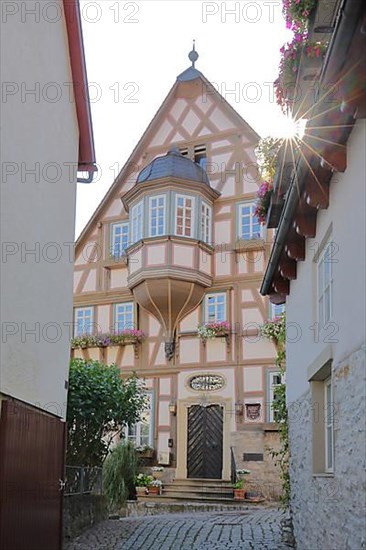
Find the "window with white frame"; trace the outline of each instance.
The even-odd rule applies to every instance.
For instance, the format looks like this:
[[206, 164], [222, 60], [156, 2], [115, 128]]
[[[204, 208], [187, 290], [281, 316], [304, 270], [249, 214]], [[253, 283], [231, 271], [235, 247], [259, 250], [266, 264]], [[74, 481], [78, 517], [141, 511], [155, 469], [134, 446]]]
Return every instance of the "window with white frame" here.
[[159, 196], [153, 196], [149, 198], [149, 236], [151, 237], [165, 235], [166, 213], [166, 198], [164, 194]]
[[280, 316], [281, 314], [285, 312], [285, 304], [275, 304], [271, 303], [270, 305], [270, 309], [271, 319], [273, 319]]
[[175, 234], [179, 236], [192, 237], [193, 235], [194, 204], [194, 198], [190, 196], [180, 195], [176, 195], [176, 213]]
[[123, 223], [117, 223], [111, 225], [111, 256], [115, 258], [119, 258], [123, 256], [127, 247], [129, 246], [129, 222]]
[[132, 244], [142, 239], [143, 229], [143, 203], [142, 201], [132, 207], [131, 212], [131, 238]]
[[124, 302], [126, 303], [115, 304], [114, 319], [115, 330], [119, 332], [128, 329], [135, 329], [134, 322], [134, 306], [133, 302]]
[[325, 412], [324, 416], [325, 424], [325, 468], [326, 472], [333, 472], [333, 456], [334, 452], [333, 450], [334, 446], [333, 439], [333, 413], [334, 415], [333, 406], [332, 387], [331, 378], [328, 378], [324, 383], [324, 390], [325, 394], [324, 396]]
[[93, 307], [83, 307], [81, 308], [75, 308], [74, 313], [74, 336], [80, 336], [84, 334], [92, 334], [93, 330]]
[[268, 422], [277, 422], [277, 415], [275, 409], [274, 411], [274, 406], [278, 397], [276, 393], [276, 389], [280, 386], [282, 382], [282, 378], [280, 372], [276, 371], [270, 371], [268, 374], [268, 395], [269, 399], [268, 408]]
[[334, 425], [336, 421], [336, 411], [333, 398], [332, 375], [332, 359], [329, 353], [329, 359], [324, 362], [310, 366], [311, 372], [309, 379], [311, 391], [312, 431], [312, 452], [313, 472], [315, 475], [332, 474], [334, 470]]
[[214, 293], [212, 294], [207, 294], [205, 297], [205, 309], [204, 314], [205, 322], [208, 323], [222, 322], [227, 320], [226, 303], [226, 293]]
[[244, 203], [239, 205], [239, 237], [246, 240], [256, 238], [260, 238], [262, 234], [261, 226], [258, 219], [255, 215], [255, 203]]
[[127, 427], [126, 434], [128, 439], [134, 443], [136, 447], [143, 447], [147, 446], [152, 447], [153, 445], [153, 397], [151, 392], [147, 394], [147, 406], [141, 415], [140, 421], [134, 424]]
[[332, 261], [332, 243], [328, 242], [321, 253], [318, 259], [318, 320], [320, 329], [324, 327], [332, 318], [332, 290], [333, 284]]
[[211, 243], [212, 239], [212, 209], [209, 205], [202, 201], [201, 214], [201, 238], [203, 242], [207, 243]]

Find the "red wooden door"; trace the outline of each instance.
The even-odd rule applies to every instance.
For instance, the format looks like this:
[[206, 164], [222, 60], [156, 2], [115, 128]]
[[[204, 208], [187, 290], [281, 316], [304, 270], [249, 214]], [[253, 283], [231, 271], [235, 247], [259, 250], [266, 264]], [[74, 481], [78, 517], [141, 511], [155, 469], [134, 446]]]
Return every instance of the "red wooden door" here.
[[65, 423], [38, 410], [14, 401], [7, 400], [2, 402], [0, 422], [0, 549], [5, 550], [60, 550], [62, 530], [62, 491], [58, 480], [63, 479], [64, 461]]

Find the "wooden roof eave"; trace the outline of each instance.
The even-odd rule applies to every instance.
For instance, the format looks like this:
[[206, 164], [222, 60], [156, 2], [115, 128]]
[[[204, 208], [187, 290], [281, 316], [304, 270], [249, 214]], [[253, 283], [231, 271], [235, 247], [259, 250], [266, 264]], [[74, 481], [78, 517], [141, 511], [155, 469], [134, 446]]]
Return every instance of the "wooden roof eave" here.
[[[329, 185], [334, 169], [345, 171], [347, 164], [347, 152], [346, 145], [355, 121], [354, 116], [341, 109], [339, 104], [331, 108], [325, 108], [326, 98], [322, 98], [315, 106], [313, 119], [317, 122], [309, 127], [310, 133], [304, 142], [305, 153], [300, 157], [296, 179], [293, 177], [279, 223], [278, 229], [260, 291], [262, 295], [269, 295], [272, 303], [283, 303], [290, 290], [289, 281], [297, 277], [293, 262], [305, 260], [305, 238], [316, 236], [316, 219], [319, 208], [327, 208], [329, 204]], [[329, 74], [323, 70], [323, 86], [330, 82], [330, 78], [337, 82], [342, 78], [356, 79], [354, 73], [347, 72], [345, 60], [348, 56], [351, 66], [353, 59], [366, 43], [362, 30], [366, 17], [362, 18], [357, 11], [348, 9], [346, 21], [340, 17], [339, 22], [339, 32], [334, 35], [329, 51], [328, 60]], [[341, 29], [343, 25], [353, 25], [350, 21], [350, 12], [355, 19], [356, 30], [353, 36], [353, 44], [343, 40]], [[362, 65], [355, 63], [355, 67], [366, 88]], [[330, 56], [335, 51], [338, 57], [339, 73], [334, 72], [335, 63]], [[335, 133], [333, 142], [328, 139], [327, 132], [330, 126]], [[358, 92], [359, 102], [365, 98], [365, 88]], [[349, 0], [349, 4], [355, 7], [355, 0]], [[340, 49], [339, 44], [346, 44], [345, 50]], [[344, 57], [339, 58], [341, 50]], [[333, 111], [333, 120], [330, 120], [331, 114]], [[325, 145], [315, 146], [319, 142]]]

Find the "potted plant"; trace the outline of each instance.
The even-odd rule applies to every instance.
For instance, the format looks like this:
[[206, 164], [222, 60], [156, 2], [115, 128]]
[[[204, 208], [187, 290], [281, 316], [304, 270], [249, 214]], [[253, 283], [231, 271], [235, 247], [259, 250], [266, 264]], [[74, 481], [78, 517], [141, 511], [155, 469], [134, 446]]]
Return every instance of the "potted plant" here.
[[265, 224], [268, 211], [270, 204], [271, 198], [273, 191], [273, 185], [271, 181], [264, 181], [260, 186], [257, 193], [257, 198], [255, 211], [255, 215], [258, 219], [261, 224]]
[[154, 479], [161, 479], [163, 475], [164, 469], [162, 466], [153, 466], [151, 469], [152, 475]]
[[234, 500], [244, 500], [245, 498], [244, 480], [243, 479], [239, 479], [234, 485], [233, 487], [234, 491]]
[[149, 484], [147, 488], [148, 490], [148, 494], [151, 495], [161, 495], [162, 481], [158, 479], [152, 479]]
[[153, 480], [152, 476], [143, 473], [139, 473], [135, 478], [135, 485], [137, 496], [142, 496], [147, 494], [147, 487]]
[[197, 331], [200, 338], [204, 343], [208, 339], [213, 339], [219, 336], [227, 336], [230, 331], [230, 323], [226, 321], [218, 322], [206, 323], [198, 326]]
[[154, 453], [154, 449], [152, 447], [145, 445], [147, 446], [137, 446], [135, 449], [138, 454], [140, 457], [141, 458], [153, 458]]
[[240, 480], [244, 480], [246, 475], [248, 475], [250, 474], [250, 470], [246, 469], [240, 469], [236, 470], [237, 479]]

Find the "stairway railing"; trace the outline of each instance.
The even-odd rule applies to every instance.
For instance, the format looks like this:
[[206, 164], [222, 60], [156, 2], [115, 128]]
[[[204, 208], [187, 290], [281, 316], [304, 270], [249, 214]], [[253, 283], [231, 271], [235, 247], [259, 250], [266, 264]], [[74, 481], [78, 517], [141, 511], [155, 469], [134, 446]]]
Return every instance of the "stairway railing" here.
[[230, 447], [231, 453], [231, 483], [235, 484], [237, 480], [236, 467], [236, 463], [234, 454], [233, 449], [234, 448]]

